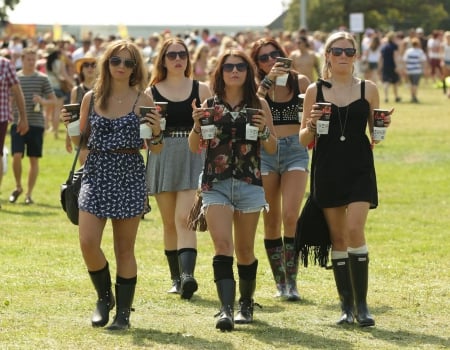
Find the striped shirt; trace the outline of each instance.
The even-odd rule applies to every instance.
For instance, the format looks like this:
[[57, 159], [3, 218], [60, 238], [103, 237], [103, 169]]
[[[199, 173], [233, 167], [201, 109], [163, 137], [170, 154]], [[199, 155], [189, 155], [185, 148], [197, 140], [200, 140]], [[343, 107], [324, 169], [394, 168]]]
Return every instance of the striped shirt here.
[[[17, 75], [20, 81], [21, 88], [22, 88], [25, 100], [25, 106], [29, 125], [44, 128], [45, 126], [45, 121], [41, 105], [38, 112], [34, 110], [35, 104], [33, 101], [33, 96], [38, 95], [43, 98], [47, 98], [54, 92], [47, 75], [44, 74], [37, 71], [30, 75], [24, 75], [22, 71], [18, 71]], [[18, 110], [16, 106], [14, 109], [14, 123], [17, 124], [18, 118]]]
[[423, 63], [427, 60], [426, 56], [424, 52], [421, 48], [416, 48], [412, 47], [408, 49], [407, 49], [404, 54], [403, 59], [406, 65], [407, 74], [410, 75], [414, 74], [418, 75], [423, 74]]
[[7, 58], [0, 57], [0, 122], [11, 121], [11, 115], [12, 115], [10, 99], [11, 93], [10, 94], [11, 87], [19, 83], [15, 68]]

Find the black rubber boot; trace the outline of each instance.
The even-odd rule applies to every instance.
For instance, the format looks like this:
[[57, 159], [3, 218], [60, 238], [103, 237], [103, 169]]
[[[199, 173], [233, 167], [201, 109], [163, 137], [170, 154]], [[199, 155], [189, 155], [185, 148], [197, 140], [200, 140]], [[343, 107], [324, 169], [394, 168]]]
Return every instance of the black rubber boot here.
[[218, 318], [216, 322], [216, 329], [223, 331], [229, 331], [233, 330], [234, 326], [234, 306], [236, 291], [236, 283], [234, 279], [224, 279], [216, 281], [217, 292], [221, 303], [221, 307], [220, 312], [216, 315]]
[[115, 286], [116, 296], [117, 303], [116, 314], [112, 323], [107, 329], [113, 331], [120, 330], [125, 330], [130, 328], [130, 315], [131, 311], [135, 311], [132, 308], [132, 302], [133, 302], [136, 284], [136, 277], [131, 279], [121, 279], [122, 281], [126, 281], [126, 284], [121, 283], [118, 281]]
[[290, 237], [284, 237], [284, 257], [286, 276], [286, 296], [288, 301], [300, 301], [300, 296], [297, 289], [298, 260], [298, 256], [295, 249], [295, 239]]
[[342, 311], [340, 319], [337, 322], [337, 324], [354, 324], [354, 303], [351, 280], [350, 276], [349, 263], [349, 258], [344, 258], [342, 259], [332, 259], [332, 263], [335, 281], [341, 305], [341, 311]]
[[178, 255], [179, 267], [181, 274], [180, 278], [181, 282], [180, 290], [181, 298], [184, 299], [191, 299], [193, 294], [198, 288], [197, 282], [194, 277], [194, 273], [196, 262], [197, 250], [193, 248], [183, 248], [178, 251]]
[[165, 250], [165, 254], [168, 262], [172, 283], [172, 287], [168, 290], [168, 294], [169, 293], [179, 294], [181, 286], [180, 275], [178, 256], [178, 254], [177, 250], [170, 250], [172, 251]]
[[240, 298], [239, 301], [239, 309], [236, 315], [235, 320], [235, 324], [247, 324], [253, 322], [254, 301], [253, 298], [256, 287], [256, 273], [258, 264], [258, 260], [254, 260], [256, 261], [250, 265], [238, 265]]
[[368, 309], [366, 300], [368, 287], [368, 265], [369, 261], [368, 254], [349, 254], [350, 270], [356, 309], [356, 319], [361, 327], [374, 326], [375, 322]]
[[284, 254], [283, 241], [280, 237], [279, 239], [271, 240], [265, 239], [264, 242], [266, 252], [272, 272], [276, 285], [277, 290], [276, 297], [286, 297], [286, 275], [284, 259]]
[[95, 309], [92, 316], [91, 321], [93, 327], [102, 327], [106, 325], [109, 321], [109, 316], [110, 310], [112, 310], [115, 304], [114, 297], [111, 288], [111, 280], [108, 262], [105, 267], [98, 271], [89, 271], [90, 278], [97, 292], [98, 299], [96, 305]]

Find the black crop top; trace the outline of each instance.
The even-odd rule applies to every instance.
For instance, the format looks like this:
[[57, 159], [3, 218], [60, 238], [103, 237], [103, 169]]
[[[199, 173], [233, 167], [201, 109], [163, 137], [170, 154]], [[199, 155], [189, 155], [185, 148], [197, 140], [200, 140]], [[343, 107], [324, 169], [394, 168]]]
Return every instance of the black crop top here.
[[271, 110], [274, 125], [282, 125], [299, 124], [299, 119], [298, 115], [299, 111], [299, 100], [298, 96], [300, 92], [297, 82], [294, 86], [293, 96], [290, 101], [284, 102], [275, 102], [270, 99], [269, 94], [266, 95], [266, 100], [268, 103]]
[[193, 123], [192, 114], [193, 110], [191, 105], [194, 98], [196, 101], [197, 107], [200, 107], [199, 84], [198, 80], [194, 80], [193, 83], [192, 90], [190, 96], [186, 100], [174, 102], [169, 100], [160, 94], [156, 87], [157, 86], [151, 86], [152, 95], [155, 102], [168, 102], [167, 109], [166, 124], [166, 128], [170, 128], [189, 129], [193, 127]]

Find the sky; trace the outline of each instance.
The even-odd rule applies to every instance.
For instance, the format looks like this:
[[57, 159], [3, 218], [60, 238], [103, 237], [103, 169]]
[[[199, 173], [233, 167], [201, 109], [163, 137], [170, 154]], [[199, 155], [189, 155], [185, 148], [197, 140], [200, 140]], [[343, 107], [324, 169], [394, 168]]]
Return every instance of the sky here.
[[8, 12], [10, 22], [16, 24], [45, 24], [76, 25], [157, 25], [174, 25], [221, 26], [225, 25], [236, 26], [264, 26], [269, 24], [281, 14], [289, 1], [283, 0], [21, 0], [14, 10]]

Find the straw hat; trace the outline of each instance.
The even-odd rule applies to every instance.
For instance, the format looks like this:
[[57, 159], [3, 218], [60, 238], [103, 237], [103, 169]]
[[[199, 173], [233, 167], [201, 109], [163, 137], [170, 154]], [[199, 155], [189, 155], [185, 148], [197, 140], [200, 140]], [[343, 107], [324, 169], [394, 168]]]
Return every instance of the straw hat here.
[[79, 75], [81, 73], [82, 65], [87, 62], [90, 63], [94, 63], [96, 62], [96, 58], [91, 56], [86, 56], [81, 58], [77, 60], [76, 59], [75, 66], [76, 71]]

